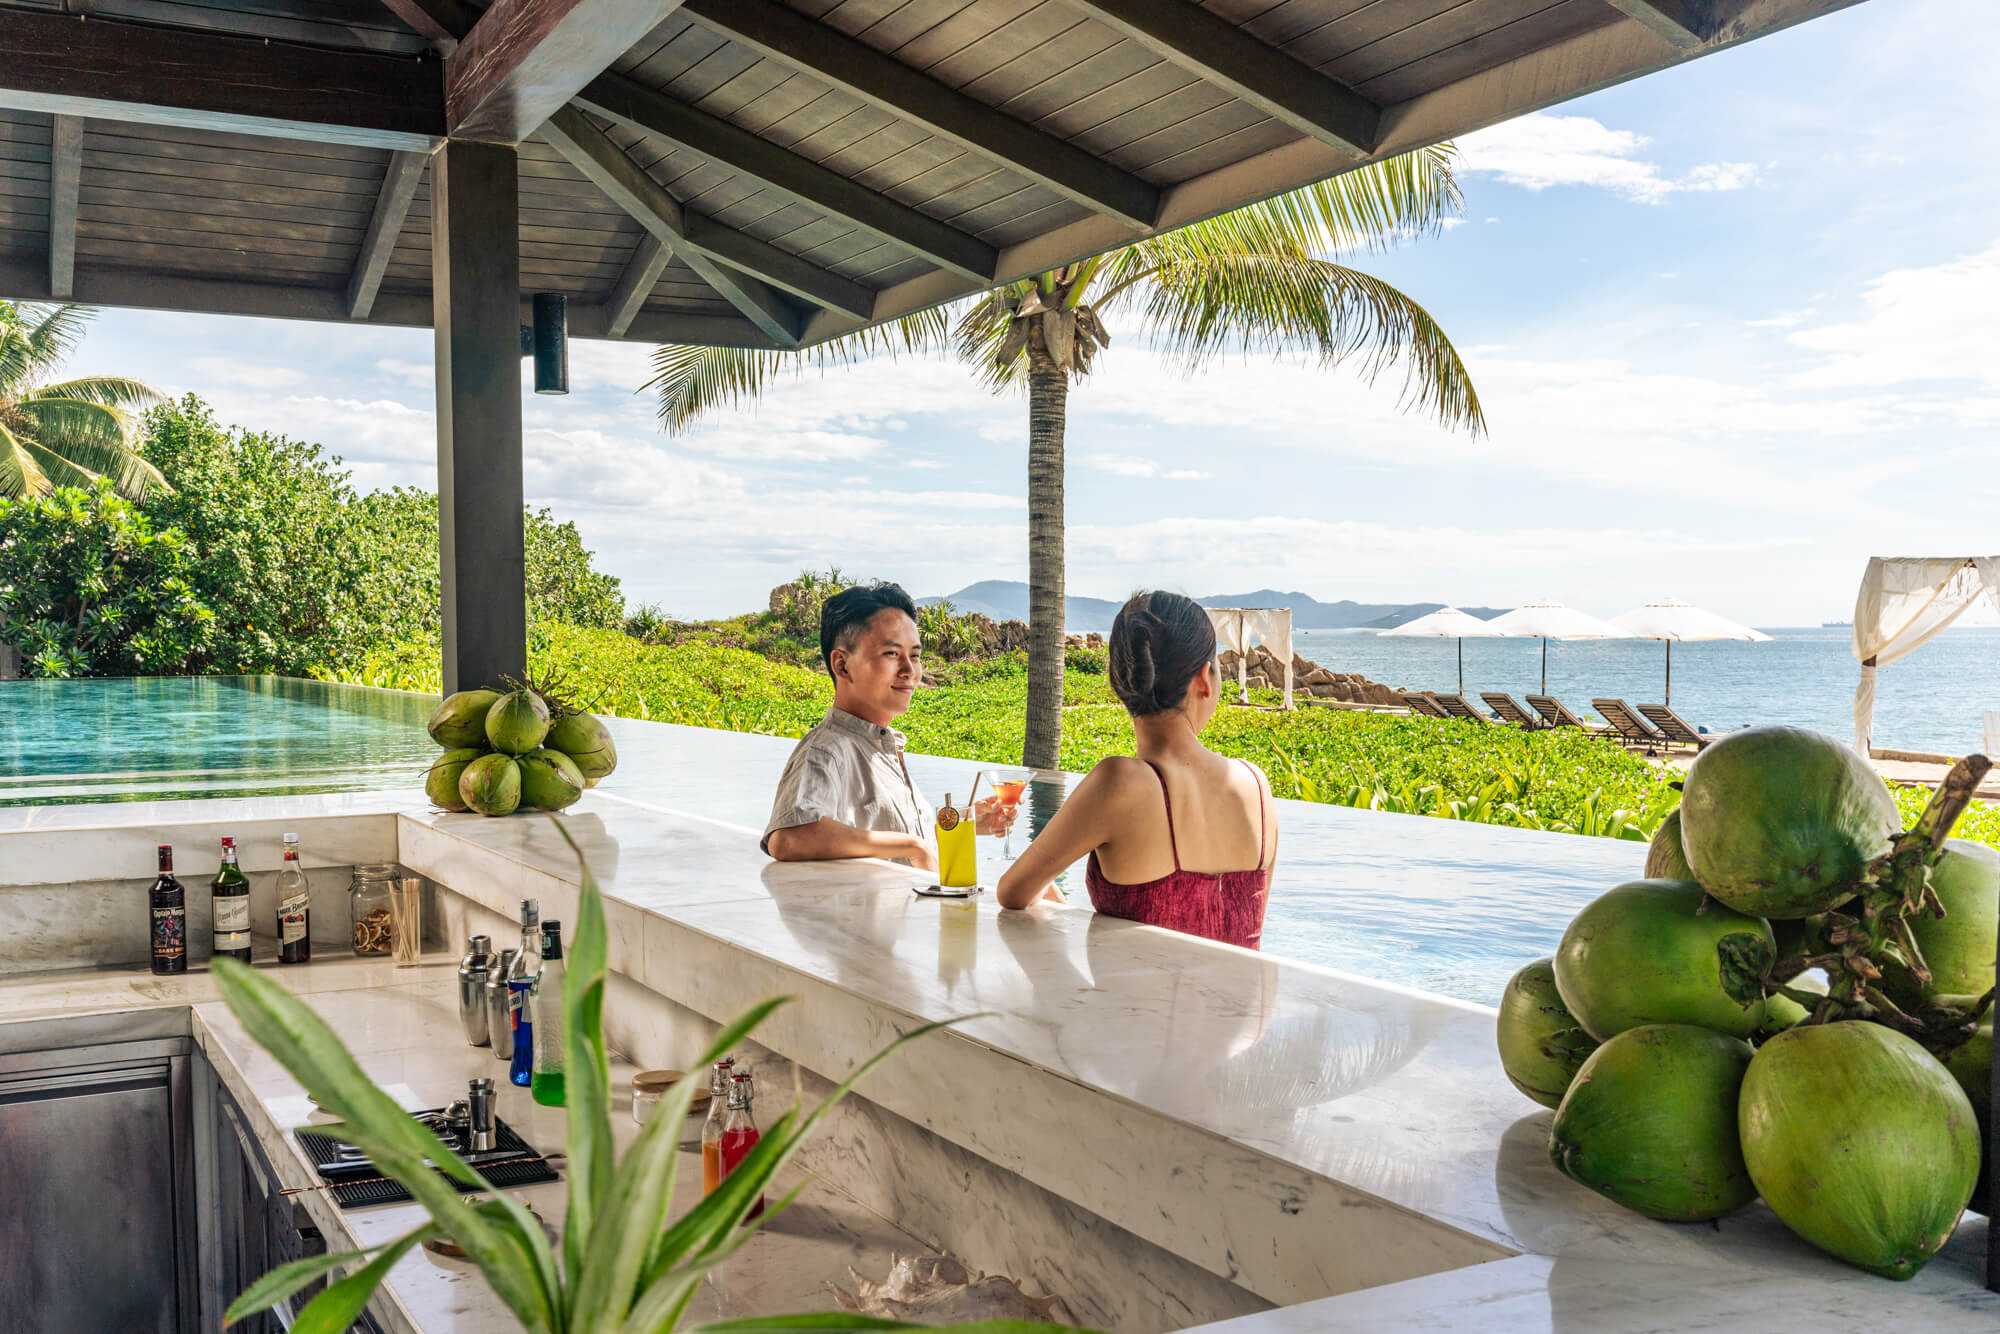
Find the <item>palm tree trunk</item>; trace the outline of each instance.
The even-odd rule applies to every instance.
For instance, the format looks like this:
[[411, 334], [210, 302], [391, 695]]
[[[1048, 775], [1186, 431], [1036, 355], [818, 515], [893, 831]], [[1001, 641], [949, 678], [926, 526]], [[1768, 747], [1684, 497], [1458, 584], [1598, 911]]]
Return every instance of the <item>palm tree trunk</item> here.
[[1030, 335], [1028, 475], [1030, 617], [1026, 732], [1022, 763], [1033, 768], [1056, 768], [1059, 760], [1065, 660], [1064, 439], [1068, 374], [1052, 361], [1037, 329]]

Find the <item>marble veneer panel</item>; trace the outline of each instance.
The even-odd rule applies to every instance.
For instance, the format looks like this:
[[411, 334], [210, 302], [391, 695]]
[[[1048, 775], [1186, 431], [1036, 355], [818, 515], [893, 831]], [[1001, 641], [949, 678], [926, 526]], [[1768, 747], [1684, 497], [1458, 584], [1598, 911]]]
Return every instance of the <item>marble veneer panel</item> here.
[[[937, 1250], [952, 1253], [983, 1272], [1008, 1274], [1031, 1292], [1059, 1294], [1084, 1323], [1126, 1334], [1155, 1334], [1270, 1307], [1254, 1294], [1090, 1213], [867, 1099], [867, 1084], [830, 1114], [800, 1152], [799, 1165]], [[610, 979], [605, 1016], [608, 1042], [643, 1067], [686, 1068], [712, 1043], [718, 1023], [664, 997], [617, 969]], [[755, 1043], [741, 1053], [757, 1073], [765, 1121], [791, 1100], [794, 1080], [807, 1105], [816, 1105], [832, 1090], [833, 1082]], [[508, 942], [518, 934], [515, 922], [454, 892], [437, 894], [435, 924], [441, 938], [459, 943], [475, 932]], [[922, 1061], [919, 1045], [897, 1059]]]

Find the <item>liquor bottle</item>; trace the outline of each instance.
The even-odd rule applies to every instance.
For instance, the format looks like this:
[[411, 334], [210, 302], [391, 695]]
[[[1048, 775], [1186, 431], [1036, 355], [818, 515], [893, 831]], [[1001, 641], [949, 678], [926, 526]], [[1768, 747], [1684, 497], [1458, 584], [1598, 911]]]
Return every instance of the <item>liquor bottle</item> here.
[[249, 884], [239, 865], [234, 839], [226, 836], [221, 841], [221, 863], [211, 886], [213, 927], [212, 957], [234, 959], [247, 964], [252, 961], [249, 896]]
[[277, 908], [278, 962], [285, 964], [303, 963], [310, 960], [309, 883], [299, 861], [298, 834], [289, 832], [283, 835], [283, 864], [277, 882]]
[[[725, 1179], [736, 1169], [761, 1138], [752, 1114], [754, 1094], [749, 1073], [737, 1073], [732, 1076], [727, 1118], [720, 1141], [721, 1175]], [[745, 1221], [759, 1217], [765, 1208], [765, 1197], [760, 1193], [753, 1207], [744, 1215]]]
[[564, 970], [559, 921], [542, 922], [542, 969], [531, 993], [533, 998], [532, 1013], [533, 1028], [541, 1034], [541, 1041], [533, 1045], [531, 1095], [536, 1103], [549, 1106], [563, 1106], [565, 1102], [564, 1003]]
[[720, 1151], [721, 1137], [726, 1118], [735, 1058], [725, 1058], [713, 1063], [710, 1087], [711, 1098], [701, 1137], [704, 1197], [713, 1192], [720, 1183], [722, 1176]]
[[509, 981], [509, 1014], [512, 1036], [509, 1079], [515, 1086], [530, 1087], [533, 1079], [534, 1055], [532, 994], [536, 979], [522, 978]]
[[[541, 940], [538, 899], [521, 899], [520, 908], [522, 937], [502, 979], [501, 988], [507, 1007], [506, 1026], [510, 1034], [510, 1042], [504, 1054], [496, 1050], [496, 1055], [502, 1055], [511, 1062], [513, 1058], [512, 1034], [531, 1030], [532, 1012], [521, 1012], [522, 1002], [529, 996], [526, 991], [516, 991], [511, 984], [524, 980], [532, 982], [539, 973], [541, 964]], [[526, 1058], [531, 1064], [521, 1067], [531, 1072], [532, 1052]], [[528, 1079], [517, 1081], [526, 1084]]]
[[185, 973], [187, 967], [185, 889], [174, 876], [172, 868], [173, 855], [171, 845], [158, 845], [158, 874], [149, 891], [151, 968], [153, 973], [164, 975]]

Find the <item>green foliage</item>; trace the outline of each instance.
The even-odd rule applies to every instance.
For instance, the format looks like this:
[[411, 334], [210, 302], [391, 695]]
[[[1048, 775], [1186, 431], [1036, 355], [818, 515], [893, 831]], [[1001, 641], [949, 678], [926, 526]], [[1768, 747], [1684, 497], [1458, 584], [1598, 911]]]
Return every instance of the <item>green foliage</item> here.
[[[337, 1131], [404, 1186], [431, 1216], [428, 1224], [364, 1250], [291, 1262], [258, 1279], [224, 1314], [229, 1324], [267, 1309], [340, 1265], [367, 1262], [309, 1302], [294, 1329], [332, 1332], [348, 1328], [400, 1255], [428, 1235], [448, 1235], [460, 1246], [524, 1330], [547, 1334], [595, 1329], [660, 1334], [678, 1327], [703, 1278], [794, 1202], [797, 1188], [752, 1220], [748, 1213], [815, 1126], [866, 1074], [906, 1044], [956, 1021], [917, 1027], [865, 1062], [809, 1114], [797, 1104], [779, 1115], [720, 1187], [675, 1221], [667, 1219], [681, 1156], [679, 1139], [700, 1081], [681, 1080], [620, 1159], [611, 1127], [608, 1055], [602, 1031], [608, 945], [600, 888], [578, 849], [582, 869], [579, 909], [564, 986], [564, 1049], [570, 1096], [566, 1117], [568, 1197], [560, 1256], [523, 1205], [489, 1183], [371, 1081], [321, 1017], [268, 976], [226, 959], [217, 962], [214, 979], [245, 1031], [278, 1060], [339, 1123]], [[864, 1316], [756, 1316], [753, 1327], [764, 1330], [917, 1328]], [[692, 1068], [699, 1071], [746, 1039], [787, 997], [762, 1002], [726, 1026]], [[996, 1323], [965, 1328], [1026, 1333], [1038, 1326]], [[461, 1196], [469, 1189], [488, 1196], [477, 1204]]]
[[338, 458], [325, 455], [320, 447], [274, 435], [221, 428], [206, 404], [192, 395], [147, 413], [145, 453], [173, 488], [144, 502], [154, 524], [179, 529], [188, 538], [192, 586], [217, 613], [216, 632], [206, 652], [189, 667], [193, 671], [306, 675], [319, 665], [352, 661], [356, 645], [372, 637], [361, 610], [361, 583], [372, 558], [348, 519], [356, 499]]
[[53, 383], [52, 374], [80, 340], [84, 326], [95, 313], [79, 305], [37, 306], [0, 301], [0, 496], [45, 495], [62, 486], [89, 487], [102, 477], [110, 480], [120, 496], [135, 500], [166, 486], [157, 471], [135, 449], [137, 430], [131, 411], [160, 401], [160, 392], [138, 380], [100, 375]]
[[88, 489], [64, 487], [47, 496], [0, 497], [0, 640], [21, 650], [27, 673], [41, 678], [179, 673], [206, 652], [214, 634], [216, 617], [191, 584], [195, 566], [184, 537], [175, 530], [159, 531], [140, 509], [117, 495], [111, 480], [103, 477]]

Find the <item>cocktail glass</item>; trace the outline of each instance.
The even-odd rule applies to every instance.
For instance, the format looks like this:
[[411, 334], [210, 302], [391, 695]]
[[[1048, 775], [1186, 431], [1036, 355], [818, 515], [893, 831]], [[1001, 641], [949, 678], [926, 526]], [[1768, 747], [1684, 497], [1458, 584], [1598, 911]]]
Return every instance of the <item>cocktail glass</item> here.
[[[1017, 809], [1022, 799], [1030, 777], [1027, 771], [1001, 771], [991, 780], [992, 793], [1003, 809], [1012, 812]], [[1011, 846], [1011, 824], [1003, 840], [1002, 860], [1012, 860], [1014, 855]]]

